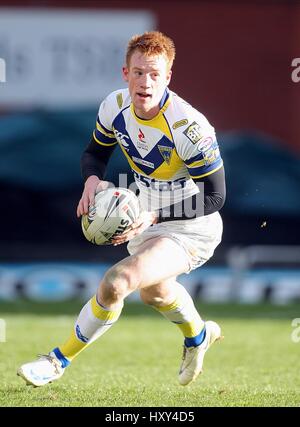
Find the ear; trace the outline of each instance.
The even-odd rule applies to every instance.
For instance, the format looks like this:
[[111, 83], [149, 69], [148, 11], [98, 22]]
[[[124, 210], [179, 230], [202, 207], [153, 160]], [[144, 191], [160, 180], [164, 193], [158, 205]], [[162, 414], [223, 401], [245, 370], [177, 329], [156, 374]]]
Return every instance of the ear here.
[[122, 73], [123, 79], [127, 82], [128, 82], [128, 78], [129, 70], [127, 66], [123, 66], [122, 69]]
[[172, 74], [172, 70], [169, 70], [167, 74], [167, 86], [168, 86], [171, 80]]

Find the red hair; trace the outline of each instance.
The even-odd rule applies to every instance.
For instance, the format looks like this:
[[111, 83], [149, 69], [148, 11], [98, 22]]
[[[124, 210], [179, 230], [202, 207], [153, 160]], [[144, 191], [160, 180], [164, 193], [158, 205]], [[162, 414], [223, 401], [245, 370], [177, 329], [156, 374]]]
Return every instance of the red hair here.
[[162, 54], [166, 57], [168, 65], [168, 69], [170, 70], [173, 64], [175, 56], [175, 46], [173, 40], [162, 33], [158, 31], [152, 31], [150, 32], [146, 32], [141, 35], [136, 35], [132, 37], [129, 41], [127, 48], [126, 57], [126, 64], [128, 68], [129, 66], [131, 57], [133, 53], [137, 50], [143, 53], [144, 55], [149, 56], [161, 55]]

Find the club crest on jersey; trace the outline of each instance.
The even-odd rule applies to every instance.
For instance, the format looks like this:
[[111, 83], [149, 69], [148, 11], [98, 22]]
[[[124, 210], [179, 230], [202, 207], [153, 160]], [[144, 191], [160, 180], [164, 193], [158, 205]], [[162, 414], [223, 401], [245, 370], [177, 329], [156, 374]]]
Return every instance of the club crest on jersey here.
[[158, 145], [158, 149], [159, 149], [161, 155], [167, 164], [170, 165], [172, 152], [172, 149], [173, 148], [169, 147]]
[[193, 123], [186, 128], [183, 132], [187, 137], [193, 144], [197, 143], [202, 137], [201, 133], [201, 129], [200, 125], [196, 122], [194, 121]]

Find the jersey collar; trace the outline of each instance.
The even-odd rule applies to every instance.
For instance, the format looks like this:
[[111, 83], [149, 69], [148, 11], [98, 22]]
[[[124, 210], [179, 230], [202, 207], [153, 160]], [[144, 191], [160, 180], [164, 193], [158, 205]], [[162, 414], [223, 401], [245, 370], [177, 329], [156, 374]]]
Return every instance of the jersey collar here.
[[167, 89], [169, 88], [166, 88], [159, 104], [160, 109], [162, 109], [166, 103], [169, 98], [170, 94], [169, 90]]
[[164, 93], [159, 104], [160, 110], [156, 116], [149, 120], [145, 120], [138, 117], [135, 112], [134, 109], [133, 103], [131, 103], [130, 108], [130, 110], [135, 119], [140, 123], [150, 124], [157, 119], [160, 115], [164, 113], [168, 107], [171, 101], [170, 96], [170, 92], [168, 88], [166, 88]]

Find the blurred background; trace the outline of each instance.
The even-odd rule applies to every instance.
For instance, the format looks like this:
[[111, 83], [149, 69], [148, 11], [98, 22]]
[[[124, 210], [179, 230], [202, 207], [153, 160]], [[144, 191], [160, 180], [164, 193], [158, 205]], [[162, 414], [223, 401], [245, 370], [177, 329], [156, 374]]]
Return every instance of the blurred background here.
[[[300, 58], [300, 4], [292, 1], [233, 2], [229, 1], [96, 1], [0, 1], [0, 185], [1, 199], [0, 222], [0, 300], [13, 301], [19, 297], [41, 301], [86, 298], [93, 294], [102, 275], [109, 266], [127, 255], [126, 247], [97, 247], [84, 240], [75, 208], [81, 195], [80, 157], [91, 136], [100, 102], [111, 91], [125, 86], [120, 73], [128, 40], [132, 35], [156, 28], [174, 39], [177, 51], [170, 88], [202, 112], [215, 127], [225, 165], [227, 180], [227, 200], [222, 212], [224, 227], [223, 240], [212, 259], [202, 268], [181, 278], [193, 296], [208, 302], [234, 301], [247, 303], [268, 302], [283, 304], [300, 301]], [[106, 179], [118, 184], [118, 173], [127, 173], [132, 182], [130, 170], [119, 149], [114, 153]]]

